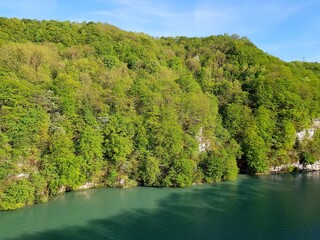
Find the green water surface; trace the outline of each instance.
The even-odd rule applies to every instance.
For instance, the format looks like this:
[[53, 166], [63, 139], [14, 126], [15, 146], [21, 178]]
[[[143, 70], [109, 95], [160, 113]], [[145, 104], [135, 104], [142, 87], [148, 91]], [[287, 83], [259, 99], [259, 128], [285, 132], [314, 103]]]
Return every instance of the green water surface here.
[[130, 239], [149, 240], [162, 239], [166, 240], [175, 239], [189, 240], [196, 239], [320, 239], [320, 172], [252, 177], [241, 175], [237, 181], [198, 186], [182, 189], [154, 188], [112, 189], [95, 189], [64, 194], [46, 204], [32, 206], [10, 212], [0, 212], [0, 239], [49, 239], [55, 239], [59, 240], [68, 239]]

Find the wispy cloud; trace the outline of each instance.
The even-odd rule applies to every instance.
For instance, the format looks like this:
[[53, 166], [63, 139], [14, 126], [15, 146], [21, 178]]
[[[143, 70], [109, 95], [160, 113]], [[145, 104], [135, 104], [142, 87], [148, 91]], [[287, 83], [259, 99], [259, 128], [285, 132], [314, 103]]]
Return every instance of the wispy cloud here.
[[96, 11], [90, 11], [88, 15], [100, 21], [105, 21], [119, 26], [127, 30], [136, 31], [143, 31], [149, 34], [157, 36], [168, 35], [178, 35], [174, 32], [182, 33], [184, 31], [179, 31], [179, 27], [182, 30], [186, 28], [187, 17], [192, 13], [188, 12], [183, 12], [175, 11], [167, 1], [158, 1], [136, 0], [129, 1], [125, 0], [114, 0], [111, 2], [116, 3], [114, 7], [106, 9], [100, 9]]
[[320, 55], [312, 55], [314, 56], [305, 57], [304, 60], [310, 62], [320, 62]]
[[261, 48], [265, 51], [282, 59], [286, 61], [298, 60], [303, 61], [301, 60], [305, 59], [305, 61], [316, 61], [320, 62], [320, 56], [318, 50], [320, 46], [320, 40], [310, 40], [307, 38], [305, 38], [299, 41], [295, 39], [288, 40], [284, 42], [280, 43], [271, 43], [263, 44], [259, 46], [257, 46]]
[[103, 19], [114, 21], [129, 30], [135, 30], [146, 29], [149, 34], [154, 35], [165, 35], [170, 32], [176, 35], [199, 36], [223, 33], [237, 33], [241, 35], [247, 35], [259, 33], [262, 34], [275, 25], [300, 11], [307, 3], [299, 3], [289, 4], [285, 1], [280, 1], [272, 0], [264, 3], [259, 1], [245, 0], [237, 4], [233, 0], [219, 1], [197, 0], [192, 6], [179, 9], [175, 4], [171, 4], [170, 1], [161, 1], [157, 0], [153, 1], [141, 0], [112, 0], [116, 7], [111, 9], [101, 9], [90, 12], [91, 16]]
[[[185, 1], [183, 6], [177, 4], [178, 0], [173, 3], [168, 0], [111, 0], [115, 6], [114, 8], [91, 12], [92, 16], [103, 19], [124, 29], [134, 31], [142, 31], [155, 36], [174, 36], [178, 35], [191, 36], [204, 36], [227, 33], [231, 34], [236, 33], [240, 35], [249, 37], [260, 47], [271, 54], [273, 54], [285, 60], [306, 58], [315, 59], [318, 57], [312, 57], [314, 50], [320, 47], [318, 43], [312, 43], [312, 40], [317, 38], [319, 34], [320, 18], [313, 20], [300, 19], [299, 16], [308, 16], [307, 12], [319, 6], [319, 0], [273, 0], [265, 1], [243, 0], [239, 1], [231, 0], [205, 0]], [[313, 14], [314, 19], [318, 15]], [[107, 0], [98, 0], [102, 2]]]
[[207, 30], [220, 31], [224, 29], [225, 32], [234, 33], [238, 33], [244, 35], [253, 34], [261, 34], [268, 31], [270, 27], [280, 23], [298, 12], [303, 8], [303, 5], [299, 4], [290, 5], [276, 1], [268, 1], [266, 4], [259, 1], [254, 2], [247, 0], [249, 1], [242, 1], [241, 4], [234, 5], [229, 3], [232, 1], [228, 1], [224, 4], [212, 2], [206, 5], [201, 5], [195, 10], [197, 18], [196, 17], [196, 22], [201, 24], [203, 28], [207, 28]]

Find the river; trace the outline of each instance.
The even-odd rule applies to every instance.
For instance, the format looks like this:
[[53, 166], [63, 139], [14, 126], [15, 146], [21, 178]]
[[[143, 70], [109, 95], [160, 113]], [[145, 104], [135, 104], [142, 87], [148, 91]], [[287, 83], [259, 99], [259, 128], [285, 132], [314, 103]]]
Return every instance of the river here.
[[130, 189], [94, 189], [78, 192], [71, 192], [60, 196], [44, 204], [36, 205], [9, 212], [0, 212], [0, 239], [31, 240], [41, 239], [50, 240], [77, 239], [154, 240], [159, 239], [163, 240], [232, 239], [320, 239], [320, 172], [311, 172], [307, 173], [261, 176], [252, 176], [240, 175], [237, 181], [197, 186], [181, 189], [139, 187]]

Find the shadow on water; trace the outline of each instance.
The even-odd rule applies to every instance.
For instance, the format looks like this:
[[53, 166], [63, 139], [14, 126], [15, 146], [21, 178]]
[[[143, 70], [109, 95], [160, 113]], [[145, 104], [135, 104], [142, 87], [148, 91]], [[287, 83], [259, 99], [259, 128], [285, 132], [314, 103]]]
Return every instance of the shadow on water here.
[[182, 239], [186, 240], [191, 239], [320, 239], [320, 205], [315, 211], [316, 218], [312, 218], [309, 222], [301, 219], [306, 211], [310, 211], [309, 206], [305, 206], [300, 202], [309, 201], [310, 197], [315, 201], [320, 201], [319, 193], [317, 196], [300, 196], [299, 192], [305, 189], [304, 184], [296, 186], [291, 184], [298, 181], [295, 176], [290, 180], [291, 188], [284, 188], [287, 183], [280, 180], [276, 176], [266, 181], [262, 178], [248, 178], [239, 182], [217, 184], [204, 187], [196, 187], [189, 191], [179, 190], [171, 193], [164, 199], [159, 200], [155, 209], [138, 208], [125, 210], [119, 214], [108, 218], [89, 221], [86, 226], [75, 226], [41, 232], [37, 232], [16, 238], [10, 240], [27, 240], [44, 239], [48, 240], [55, 239], [61, 240], [66, 239], [115, 239], [119, 240], [144, 239]]

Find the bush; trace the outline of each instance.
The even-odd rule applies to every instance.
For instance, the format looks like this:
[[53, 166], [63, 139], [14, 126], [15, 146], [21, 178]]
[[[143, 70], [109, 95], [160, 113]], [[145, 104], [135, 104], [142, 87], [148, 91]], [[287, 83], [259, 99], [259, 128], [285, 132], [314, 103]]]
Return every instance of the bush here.
[[34, 188], [28, 180], [24, 179], [23, 180], [19, 180], [16, 182], [12, 182], [0, 195], [0, 210], [11, 210], [19, 208], [26, 206], [24, 205], [32, 204], [34, 200], [34, 193], [35, 189]]

